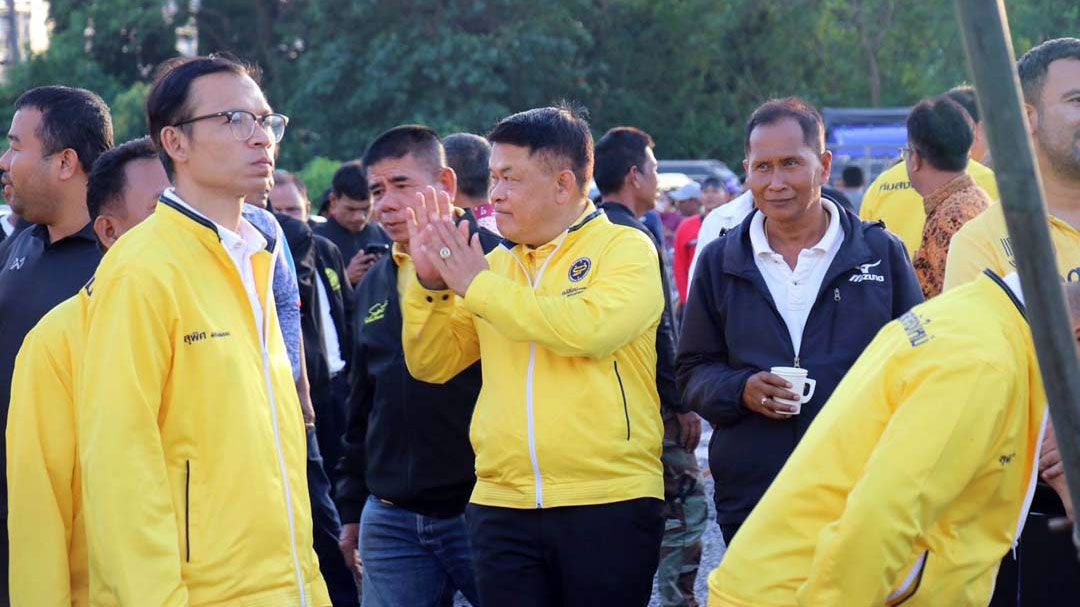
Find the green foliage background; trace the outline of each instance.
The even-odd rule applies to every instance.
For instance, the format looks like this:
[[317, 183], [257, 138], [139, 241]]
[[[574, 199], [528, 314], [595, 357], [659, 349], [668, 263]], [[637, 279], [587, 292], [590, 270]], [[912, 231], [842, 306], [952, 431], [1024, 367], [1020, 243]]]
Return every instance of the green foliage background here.
[[[258, 63], [264, 69], [264, 87], [273, 106], [292, 117], [280, 164], [309, 176], [313, 198], [325, 187], [337, 161], [358, 157], [371, 137], [396, 124], [420, 121], [446, 134], [458, 131], [486, 132], [497, 119], [514, 112], [568, 98], [587, 107], [596, 133], [619, 124], [639, 125], [655, 137], [660, 158], [719, 158], [734, 166], [741, 161], [743, 123], [754, 106], [771, 96], [802, 95], [819, 106], [905, 106], [964, 81], [967, 73], [952, 3], [912, 0], [556, 0], [180, 0], [54, 0], [50, 3], [53, 31], [49, 51], [12, 68], [0, 92], [0, 121], [8, 123], [13, 100], [28, 87], [53, 83], [87, 87], [101, 94], [113, 108], [118, 142], [145, 132], [142, 105], [157, 65], [175, 54], [176, 27], [189, 23], [197, 25], [200, 53], [227, 51]], [[1045, 39], [1080, 33], [1080, 5], [1073, 0], [1008, 0], [1007, 5], [1017, 54]]]

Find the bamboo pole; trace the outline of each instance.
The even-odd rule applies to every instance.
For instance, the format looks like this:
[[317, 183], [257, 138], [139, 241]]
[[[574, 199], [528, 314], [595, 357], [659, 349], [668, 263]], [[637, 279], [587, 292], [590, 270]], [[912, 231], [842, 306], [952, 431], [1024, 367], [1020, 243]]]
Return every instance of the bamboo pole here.
[[[1003, 0], [955, 0], [966, 53], [994, 163], [995, 175], [1022, 286], [1040, 368], [1073, 503], [1080, 506], [1080, 362], [1052, 247], [1041, 182], [1029, 133]], [[1074, 525], [1073, 542], [1080, 552], [1080, 525]]]

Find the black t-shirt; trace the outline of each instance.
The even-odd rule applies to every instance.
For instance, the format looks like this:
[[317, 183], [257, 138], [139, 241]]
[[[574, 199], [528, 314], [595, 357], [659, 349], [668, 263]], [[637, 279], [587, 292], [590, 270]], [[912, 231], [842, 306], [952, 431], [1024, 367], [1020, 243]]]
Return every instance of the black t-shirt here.
[[[46, 226], [36, 225], [16, 233], [0, 246], [0, 408], [5, 429], [6, 424], [12, 377], [16, 356], [26, 335], [46, 313], [58, 304], [74, 295], [90, 280], [100, 261], [102, 254], [91, 225], [87, 224], [81, 231], [51, 244]], [[5, 480], [2, 489], [2, 511], [5, 519], [7, 512], [6, 459], [6, 439], [0, 439], [0, 470], [4, 470]]]

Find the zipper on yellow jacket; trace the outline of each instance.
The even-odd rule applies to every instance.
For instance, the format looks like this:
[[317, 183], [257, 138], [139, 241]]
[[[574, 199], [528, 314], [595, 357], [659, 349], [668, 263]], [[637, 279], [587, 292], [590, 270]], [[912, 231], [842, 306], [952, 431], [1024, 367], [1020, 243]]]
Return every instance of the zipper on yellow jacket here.
[[[283, 486], [286, 515], [290, 534], [290, 549], [294, 571], [296, 575], [301, 607], [307, 607], [307, 601], [302, 570], [300, 566], [297, 545], [295, 516], [292, 503], [292, 490], [288, 476], [286, 464], [282, 447], [277, 402], [270, 373], [270, 362], [267, 341], [267, 334], [269, 330], [269, 310], [274, 306], [273, 293], [273, 276], [277, 258], [281, 253], [281, 244], [279, 235], [274, 235], [275, 246], [268, 264], [267, 278], [263, 300], [263, 327], [256, 326], [263, 363], [263, 376], [267, 391], [268, 401], [270, 405], [276, 453]], [[240, 282], [240, 287], [244, 292], [244, 298], [248, 298], [242, 275], [231, 259], [225, 259], [226, 264], [236, 275]], [[219, 257], [225, 253], [223, 249], [217, 252]], [[252, 313], [253, 325], [256, 319]]]
[[303, 576], [298, 557], [295, 516], [292, 503], [292, 493], [281, 443], [277, 404], [270, 373], [270, 363], [267, 345], [267, 334], [269, 327], [269, 316], [267, 312], [273, 304], [273, 276], [277, 258], [281, 252], [280, 235], [275, 235], [275, 247], [270, 260], [264, 298], [263, 326], [258, 328], [262, 353], [264, 380], [266, 384], [273, 422], [276, 451], [283, 484], [285, 506], [290, 534], [290, 547], [294, 570], [296, 575], [301, 607], [306, 607], [307, 601]]
[[[534, 412], [534, 376], [536, 357], [536, 342], [529, 342], [529, 349], [530, 355], [526, 383], [526, 411], [528, 430], [529, 451], [534, 477], [536, 493], [535, 504], [538, 509], [543, 509], [543, 482], [538, 460], [535, 431]], [[534, 292], [541, 281], [545, 271], [560, 249], [568, 232], [564, 231], [558, 244], [545, 260], [534, 279], [525, 264], [511, 250], [510, 255], [518, 264], [529, 279], [530, 285]]]
[[[1016, 551], [1024, 527], [1028, 516], [1038, 482], [1039, 474], [1039, 457], [1034, 457], [1033, 462], [1032, 469], [1028, 487], [1023, 506], [1020, 512], [1017, 524], [1017, 531], [1012, 544], [1011, 551], [1014, 558], [1017, 558]], [[1041, 446], [1043, 443], [1049, 419], [1049, 409], [1043, 411], [1043, 417], [1040, 432], [1036, 445]]]

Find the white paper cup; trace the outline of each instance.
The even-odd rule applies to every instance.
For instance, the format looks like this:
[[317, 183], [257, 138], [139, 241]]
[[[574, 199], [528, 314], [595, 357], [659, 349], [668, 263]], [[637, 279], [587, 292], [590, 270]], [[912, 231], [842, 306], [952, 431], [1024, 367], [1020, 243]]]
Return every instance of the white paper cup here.
[[788, 367], [771, 367], [770, 373], [781, 377], [792, 384], [788, 391], [802, 395], [800, 400], [794, 400], [774, 397], [774, 400], [779, 403], [795, 407], [795, 411], [791, 412], [787, 412], [787, 414], [794, 415], [801, 413], [801, 405], [807, 402], [812, 398], [816, 385], [816, 381], [812, 379], [808, 378], [808, 371], [802, 368]]

